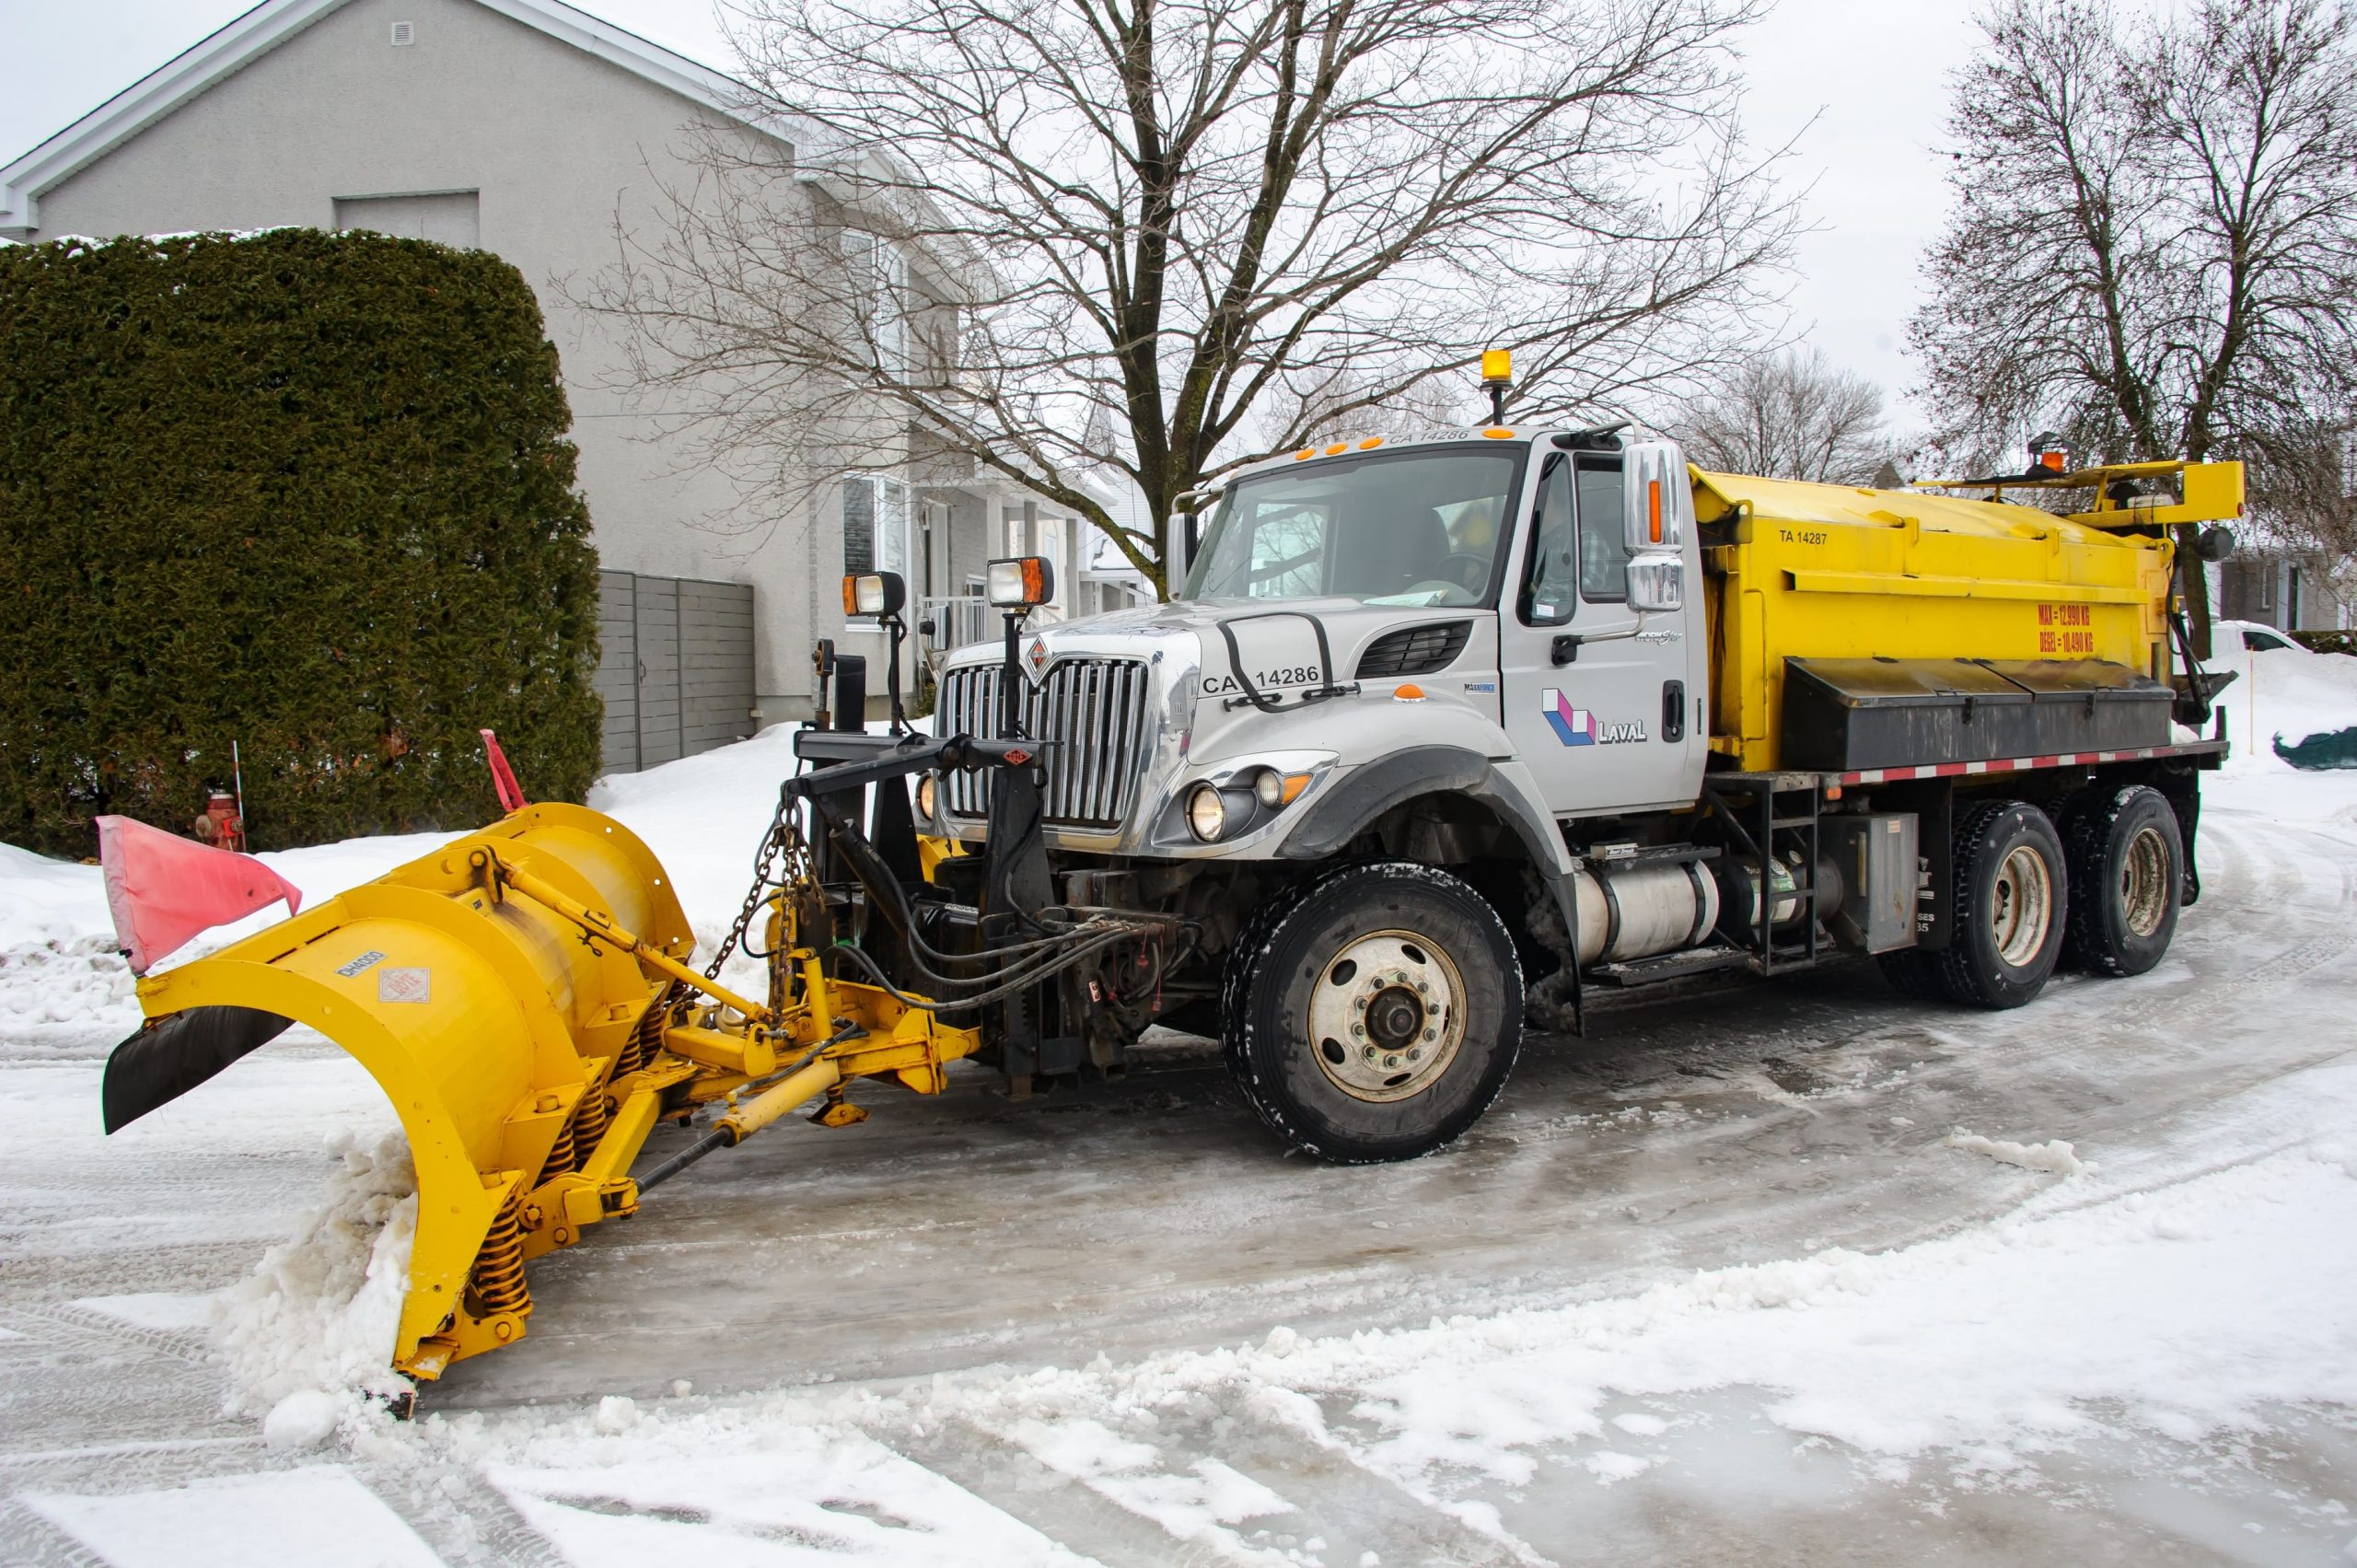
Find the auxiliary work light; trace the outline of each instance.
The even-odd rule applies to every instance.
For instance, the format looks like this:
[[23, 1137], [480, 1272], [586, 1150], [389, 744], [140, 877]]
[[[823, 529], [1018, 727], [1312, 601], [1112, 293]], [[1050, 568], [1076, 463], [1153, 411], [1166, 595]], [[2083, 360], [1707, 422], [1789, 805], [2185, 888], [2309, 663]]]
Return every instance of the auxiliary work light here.
[[848, 617], [887, 617], [898, 614], [905, 604], [905, 580], [896, 572], [862, 575], [847, 575], [842, 579], [843, 612]]
[[989, 561], [986, 570], [986, 595], [991, 605], [1003, 610], [1027, 609], [1043, 604], [1054, 596], [1052, 564], [1045, 558], [1038, 555]]

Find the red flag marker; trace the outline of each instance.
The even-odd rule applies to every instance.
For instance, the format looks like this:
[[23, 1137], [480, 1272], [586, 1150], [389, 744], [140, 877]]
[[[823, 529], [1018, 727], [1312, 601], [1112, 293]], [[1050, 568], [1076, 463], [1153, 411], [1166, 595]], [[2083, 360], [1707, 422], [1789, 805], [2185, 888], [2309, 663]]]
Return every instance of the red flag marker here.
[[291, 914], [299, 911], [302, 892], [251, 855], [209, 847], [122, 816], [96, 818], [105, 889], [120, 947], [127, 953], [134, 973], [141, 973], [203, 931], [284, 899]]
[[528, 801], [492, 729], [480, 730], [495, 788], [503, 811], [512, 813], [526, 806]]

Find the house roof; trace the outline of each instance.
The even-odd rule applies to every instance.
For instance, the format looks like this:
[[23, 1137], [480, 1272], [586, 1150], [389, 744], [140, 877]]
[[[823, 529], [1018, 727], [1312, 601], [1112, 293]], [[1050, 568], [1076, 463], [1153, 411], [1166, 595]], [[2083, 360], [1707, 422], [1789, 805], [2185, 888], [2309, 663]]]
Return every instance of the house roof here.
[[[0, 235], [21, 235], [37, 228], [39, 197], [261, 55], [351, 2], [347, 0], [264, 0], [0, 169]], [[752, 95], [737, 80], [557, 0], [474, 0], [483, 7], [620, 67], [682, 97], [785, 141], [795, 141], [798, 127], [747, 111]]]

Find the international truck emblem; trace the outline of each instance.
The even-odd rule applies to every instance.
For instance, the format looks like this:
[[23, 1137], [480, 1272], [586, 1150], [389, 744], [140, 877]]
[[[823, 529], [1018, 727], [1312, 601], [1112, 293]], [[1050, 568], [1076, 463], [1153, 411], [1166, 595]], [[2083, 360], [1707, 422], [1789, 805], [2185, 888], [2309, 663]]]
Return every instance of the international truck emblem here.
[[1647, 735], [1642, 723], [1601, 724], [1591, 711], [1573, 706], [1561, 691], [1550, 687], [1542, 692], [1542, 713], [1562, 745], [1569, 747], [1643, 741]]
[[1043, 673], [1049, 659], [1049, 651], [1043, 638], [1035, 636], [1026, 653], [1025, 657], [1032, 678], [1036, 681]]

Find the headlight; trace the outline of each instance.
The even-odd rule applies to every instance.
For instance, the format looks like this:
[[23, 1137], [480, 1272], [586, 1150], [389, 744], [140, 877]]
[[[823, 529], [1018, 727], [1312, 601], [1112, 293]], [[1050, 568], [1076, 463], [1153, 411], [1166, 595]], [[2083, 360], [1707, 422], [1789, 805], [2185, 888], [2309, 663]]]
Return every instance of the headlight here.
[[1219, 790], [1208, 783], [1197, 784], [1190, 793], [1187, 803], [1187, 816], [1190, 830], [1199, 840], [1207, 842], [1214, 842], [1224, 835], [1226, 824], [1226, 807]]
[[915, 787], [915, 800], [918, 816], [929, 820], [935, 817], [936, 793], [935, 776], [928, 774], [920, 775]]

